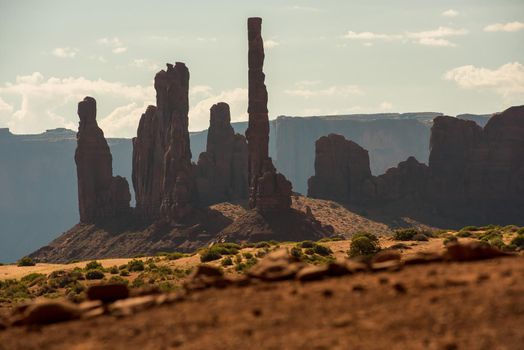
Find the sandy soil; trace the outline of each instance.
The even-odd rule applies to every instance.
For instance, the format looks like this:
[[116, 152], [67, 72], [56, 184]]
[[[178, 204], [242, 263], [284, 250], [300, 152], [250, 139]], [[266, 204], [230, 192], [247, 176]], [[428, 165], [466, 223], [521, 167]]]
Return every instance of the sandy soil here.
[[0, 349], [232, 349], [236, 348], [263, 349], [519, 349], [524, 343], [524, 292], [524, 257], [465, 263], [442, 263], [406, 267], [398, 272], [365, 273], [304, 284], [294, 281], [274, 283], [260, 283], [244, 287], [231, 287], [224, 289], [209, 289], [191, 294], [182, 302], [149, 310], [124, 318], [104, 317], [31, 329], [13, 328], [0, 332]]

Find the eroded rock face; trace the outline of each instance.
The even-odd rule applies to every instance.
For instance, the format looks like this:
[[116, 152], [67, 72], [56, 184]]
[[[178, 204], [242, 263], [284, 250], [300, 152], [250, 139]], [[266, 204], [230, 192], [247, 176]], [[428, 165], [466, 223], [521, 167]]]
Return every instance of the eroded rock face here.
[[185, 217], [190, 214], [196, 200], [192, 169], [188, 127], [188, 104], [189, 72], [184, 63], [178, 62], [174, 65], [168, 64], [166, 71], [162, 70], [155, 77], [155, 84], [157, 107], [150, 106], [142, 116], [136, 137], [133, 141], [133, 184], [135, 189], [137, 201], [137, 212], [147, 219], [163, 219], [176, 221]]
[[245, 137], [239, 134], [235, 134], [230, 122], [230, 109], [227, 103], [222, 102], [212, 106], [210, 112], [210, 126], [208, 131], [206, 152], [201, 152], [196, 168], [196, 184], [198, 192], [199, 203], [203, 205], [209, 205], [222, 202], [238, 200], [247, 198], [248, 186], [247, 163], [248, 154], [247, 145]]
[[[350, 147], [349, 141], [332, 136], [322, 138], [317, 141], [316, 162], [316, 175], [309, 180], [309, 194], [314, 197], [332, 199], [361, 206], [422, 214], [449, 219], [461, 224], [519, 224], [523, 222], [524, 200], [524, 106], [516, 106], [494, 115], [483, 129], [474, 122], [446, 116], [435, 117], [431, 132], [429, 167], [412, 157], [377, 177], [365, 177], [353, 185], [350, 170], [354, 168], [363, 169], [361, 174], [368, 174], [369, 168], [361, 159], [366, 159], [360, 147]], [[359, 187], [359, 193], [347, 189]], [[342, 193], [336, 192], [340, 188]]]
[[248, 107], [249, 121], [246, 136], [248, 143], [249, 204], [251, 208], [255, 208], [262, 211], [274, 211], [290, 209], [291, 204], [291, 183], [281, 174], [277, 173], [268, 152], [269, 136], [269, 124], [267, 104], [268, 97], [265, 82], [265, 76], [263, 72], [264, 54], [263, 41], [261, 35], [262, 18], [248, 18], [248, 35], [249, 49], [248, 66], [249, 94]]
[[308, 196], [325, 199], [331, 199], [339, 201], [346, 201], [349, 197], [353, 201], [361, 201], [367, 198], [368, 190], [364, 184], [372, 178], [368, 152], [357, 144], [344, 138], [343, 136], [335, 134], [330, 134], [317, 139], [315, 146], [315, 176], [311, 177], [308, 182], [309, 189]]
[[78, 104], [78, 113], [80, 120], [77, 136], [77, 147], [75, 153], [75, 160], [77, 168], [79, 210], [81, 223], [98, 223], [110, 218], [129, 213], [130, 209], [129, 203], [131, 198], [127, 181], [125, 178], [119, 176], [113, 177], [112, 172], [112, 157], [102, 130], [98, 126], [96, 120], [96, 100], [91, 97], [87, 97]]

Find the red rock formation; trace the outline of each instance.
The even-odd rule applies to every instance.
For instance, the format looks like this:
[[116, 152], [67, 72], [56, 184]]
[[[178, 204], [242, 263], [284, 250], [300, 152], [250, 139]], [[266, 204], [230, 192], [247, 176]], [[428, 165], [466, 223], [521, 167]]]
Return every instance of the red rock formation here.
[[227, 103], [222, 102], [212, 106], [210, 112], [210, 126], [208, 130], [206, 152], [201, 152], [196, 169], [196, 181], [199, 199], [199, 204], [208, 205], [223, 202], [247, 198], [248, 181], [247, 180], [247, 146], [245, 137], [239, 134], [235, 134], [230, 122], [230, 109]]
[[192, 209], [195, 198], [188, 127], [188, 102], [189, 72], [184, 63], [177, 62], [174, 66], [168, 63], [167, 71], [161, 70], [155, 77], [155, 87], [157, 104], [156, 108], [151, 105], [141, 119], [136, 138], [133, 141], [133, 180], [137, 201], [137, 210], [140, 214], [149, 219], [163, 218], [169, 221], [177, 221], [189, 215]]
[[249, 44], [248, 63], [249, 96], [248, 105], [249, 121], [246, 133], [249, 154], [248, 161], [249, 187], [249, 199], [250, 207], [263, 211], [275, 211], [289, 209], [291, 205], [291, 183], [281, 174], [277, 173], [268, 152], [269, 134], [269, 124], [267, 104], [268, 97], [265, 82], [265, 76], [263, 72], [264, 54], [263, 41], [261, 35], [262, 18], [248, 18], [248, 40]]
[[335, 134], [329, 134], [318, 139], [315, 144], [315, 176], [311, 177], [308, 182], [309, 189], [308, 196], [318, 198], [335, 200], [344, 202], [351, 198], [351, 200], [356, 202], [361, 201], [367, 196], [365, 183], [372, 178], [368, 152], [357, 144], [344, 138], [343, 136]]
[[[328, 138], [322, 138], [317, 141], [316, 175], [309, 180], [309, 194], [315, 197], [332, 199], [369, 208], [385, 210], [390, 213], [412, 214], [427, 218], [438, 217], [459, 224], [486, 224], [493, 223], [510, 224], [523, 223], [524, 199], [524, 105], [510, 108], [492, 117], [483, 129], [474, 122], [446, 116], [435, 117], [431, 132], [431, 148], [428, 167], [412, 157], [395, 168], [389, 169], [385, 174], [360, 181], [360, 191], [357, 195], [349, 190], [352, 177], [349, 170], [355, 167], [362, 168], [361, 173], [369, 175], [369, 162], [360, 162], [363, 150], [359, 148], [343, 147], [346, 143], [340, 140], [338, 145], [328, 142]], [[340, 188], [342, 193], [336, 192]]]
[[80, 120], [77, 136], [77, 146], [75, 154], [75, 160], [77, 167], [78, 191], [80, 222], [85, 223], [97, 223], [129, 212], [130, 194], [127, 180], [119, 176], [113, 177], [112, 172], [112, 157], [102, 130], [98, 126], [96, 120], [96, 100], [91, 97], [87, 97], [78, 104], [78, 113]]

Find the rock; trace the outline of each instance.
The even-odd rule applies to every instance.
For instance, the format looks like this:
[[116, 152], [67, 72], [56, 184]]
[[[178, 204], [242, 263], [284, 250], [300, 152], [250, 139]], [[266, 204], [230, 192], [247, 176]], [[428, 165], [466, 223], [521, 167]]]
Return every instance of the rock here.
[[186, 289], [194, 290], [197, 289], [202, 289], [210, 287], [215, 287], [222, 288], [226, 286], [232, 282], [225, 278], [221, 269], [207, 264], [198, 265], [189, 278], [189, 281], [185, 285]]
[[386, 260], [388, 261], [378, 262], [372, 262], [371, 266], [371, 270], [375, 272], [384, 271], [397, 271], [401, 269], [403, 265], [403, 263], [399, 260]]
[[355, 202], [361, 201], [368, 196], [362, 192], [366, 190], [365, 183], [372, 178], [370, 167], [369, 156], [367, 151], [352, 141], [346, 140], [343, 136], [335, 134], [331, 134], [321, 137], [315, 142], [315, 175], [310, 178], [308, 182], [308, 196], [315, 198], [328, 199], [344, 202], [346, 202], [350, 199]]
[[350, 259], [345, 262], [346, 268], [352, 273], [365, 272], [369, 270], [368, 265], [365, 264], [365, 263], [358, 261], [354, 259]]
[[270, 157], [268, 149], [269, 139], [269, 124], [267, 104], [268, 98], [263, 70], [264, 58], [264, 49], [261, 34], [262, 18], [248, 18], [248, 65], [249, 69], [248, 74], [248, 108], [249, 120], [246, 135], [248, 148], [249, 207], [262, 211], [279, 211], [289, 209], [291, 205], [291, 183], [281, 174], [277, 173]]
[[307, 266], [300, 270], [296, 275], [296, 279], [303, 282], [317, 280], [327, 277], [340, 276], [352, 273], [348, 268], [345, 262], [334, 262], [318, 266], [313, 265], [311, 266]]
[[198, 192], [199, 203], [203, 205], [210, 205], [218, 203], [243, 199], [247, 199], [248, 180], [247, 169], [247, 161], [248, 155], [247, 144], [244, 136], [235, 133], [230, 122], [230, 109], [227, 103], [221, 102], [212, 106], [210, 112], [210, 126], [208, 130], [206, 152], [201, 153], [196, 168], [196, 184]]
[[135, 189], [137, 212], [146, 219], [151, 220], [160, 218], [170, 222], [176, 222], [183, 219], [191, 214], [196, 201], [196, 196], [191, 159], [188, 126], [188, 104], [189, 72], [184, 63], [178, 62], [174, 65], [167, 63], [167, 70], [158, 72], [155, 77], [155, 85], [157, 106], [148, 108], [141, 118], [136, 138], [133, 139], [133, 184]]
[[281, 248], [269, 253], [255, 265], [247, 271], [247, 275], [254, 278], [266, 281], [273, 281], [290, 279], [294, 278], [297, 273], [304, 265], [295, 261], [289, 254], [286, 248]]
[[109, 306], [109, 310], [112, 315], [120, 317], [127, 316], [131, 315], [135, 313], [152, 307], [156, 305], [157, 297], [153, 295], [146, 295], [148, 296], [143, 296], [119, 300], [115, 302]]
[[31, 305], [24, 311], [21, 323], [27, 325], [38, 325], [62, 322], [80, 318], [81, 314], [80, 309], [75, 305], [69, 302], [63, 301], [48, 301], [44, 302], [38, 302]]
[[130, 197], [129, 187], [126, 179], [119, 176], [113, 177], [112, 172], [112, 156], [102, 130], [98, 126], [96, 120], [96, 100], [91, 97], [86, 97], [78, 105], [78, 113], [80, 120], [77, 136], [77, 147], [75, 153], [75, 160], [77, 168], [78, 195], [80, 222], [85, 223], [96, 223], [111, 218], [130, 213]]
[[403, 260], [404, 265], [415, 265], [436, 262], [443, 261], [443, 257], [442, 255], [438, 253], [424, 252], [419, 252], [414, 254], [406, 256]]
[[495, 258], [499, 257], [510, 256], [514, 256], [513, 254], [507, 253], [493, 247], [485, 243], [481, 242], [470, 242], [466, 243], [451, 243], [446, 246], [446, 259], [453, 261], [465, 261], [482, 260]]
[[88, 299], [93, 300], [99, 300], [105, 303], [109, 303], [117, 300], [129, 298], [129, 291], [128, 287], [124, 284], [120, 283], [115, 283], [113, 284], [107, 284], [93, 285], [89, 287], [87, 291], [87, 295]]
[[398, 252], [394, 250], [388, 249], [386, 249], [379, 252], [373, 257], [372, 262], [373, 263], [379, 263], [389, 261], [399, 261], [401, 258], [401, 254]]

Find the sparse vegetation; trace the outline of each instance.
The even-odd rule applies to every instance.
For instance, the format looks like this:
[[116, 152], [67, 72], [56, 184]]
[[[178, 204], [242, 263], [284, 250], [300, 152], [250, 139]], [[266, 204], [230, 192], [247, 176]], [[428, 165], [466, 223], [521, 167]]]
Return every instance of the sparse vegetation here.
[[224, 267], [233, 265], [233, 261], [231, 257], [229, 256], [225, 257], [221, 262], [221, 265], [224, 266]]
[[418, 234], [417, 230], [413, 228], [410, 228], [406, 229], [399, 229], [394, 231], [394, 238], [395, 240], [404, 241], [408, 241], [413, 240], [414, 236]]
[[36, 264], [33, 260], [32, 258], [28, 257], [23, 257], [17, 262], [17, 266], [21, 267], [28, 266], [35, 266]]
[[127, 263], [127, 270], [131, 272], [135, 272], [144, 271], [145, 269], [145, 265], [143, 261], [141, 260], [133, 259]]
[[365, 256], [370, 256], [375, 254], [381, 249], [378, 242], [378, 238], [374, 235], [365, 232], [361, 232], [354, 235], [351, 240], [350, 248], [348, 252], [348, 257]]
[[458, 242], [458, 238], [455, 236], [451, 235], [447, 237], [443, 240], [443, 244], [446, 245], [451, 244], [449, 243], [454, 243]]
[[86, 279], [89, 280], [98, 280], [103, 279], [105, 275], [104, 274], [101, 270], [95, 269], [91, 270], [88, 270], [85, 275]]
[[102, 264], [95, 260], [86, 264], [85, 268], [84, 268], [86, 271], [91, 270], [103, 270], [103, 268]]
[[514, 246], [517, 248], [524, 249], [524, 234], [520, 234], [513, 238], [510, 244]]

